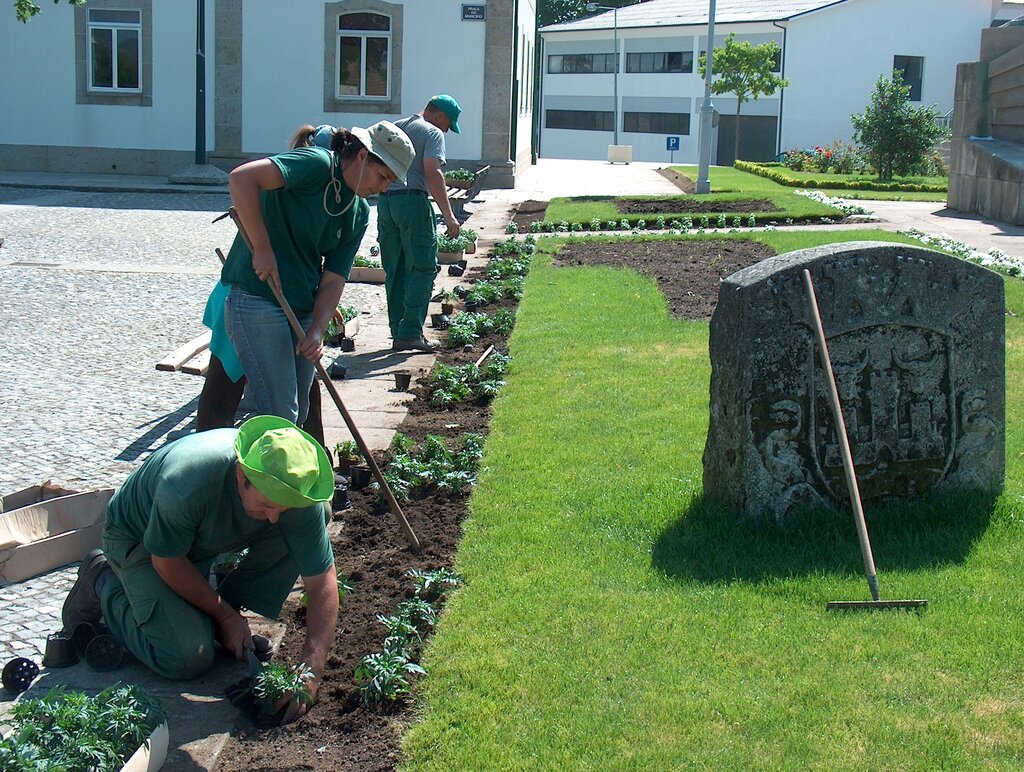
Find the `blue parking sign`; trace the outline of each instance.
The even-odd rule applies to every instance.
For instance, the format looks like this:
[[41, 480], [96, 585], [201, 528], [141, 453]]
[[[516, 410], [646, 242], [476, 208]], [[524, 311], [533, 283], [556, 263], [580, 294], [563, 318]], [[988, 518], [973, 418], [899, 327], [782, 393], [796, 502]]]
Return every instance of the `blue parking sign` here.
[[680, 136], [666, 136], [666, 151], [676, 151], [680, 149]]

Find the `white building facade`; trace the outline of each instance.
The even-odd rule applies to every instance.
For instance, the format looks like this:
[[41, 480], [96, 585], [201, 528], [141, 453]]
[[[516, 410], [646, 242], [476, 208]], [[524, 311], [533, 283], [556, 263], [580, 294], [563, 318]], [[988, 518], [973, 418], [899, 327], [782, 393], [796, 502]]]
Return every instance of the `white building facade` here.
[[[530, 162], [536, 0], [429, 0], [340, 0], [331, 3], [320, 0], [205, 0], [205, 141], [209, 162], [228, 169], [245, 160], [283, 151], [296, 128], [304, 123], [365, 126], [382, 119], [396, 120], [421, 110], [434, 93], [453, 94], [462, 105], [461, 135], [447, 134], [449, 165], [492, 166], [489, 184], [512, 186], [516, 168]], [[42, 13], [26, 25], [17, 22], [10, 6], [0, 17], [0, 50], [4, 51], [5, 77], [0, 83], [0, 169], [167, 175], [194, 162], [196, 147], [197, 4], [171, 0], [91, 0], [83, 7], [45, 5]]]
[[[956, 64], [976, 58], [981, 30], [1024, 12], [1022, 4], [997, 0], [717, 0], [715, 46], [721, 46], [730, 33], [754, 45], [772, 41], [782, 49], [777, 71], [790, 82], [788, 87], [771, 96], [743, 103], [740, 115], [741, 158], [767, 161], [786, 148], [825, 146], [835, 140], [849, 141], [853, 132], [850, 116], [866, 108], [878, 77], [902, 69], [914, 104], [936, 105], [943, 116], [952, 110]], [[618, 127], [618, 144], [631, 145], [633, 160], [696, 164], [700, 113], [705, 89], [697, 57], [707, 49], [708, 0], [653, 0], [541, 29], [540, 157], [604, 159]], [[717, 114], [712, 163], [733, 163], [737, 100], [731, 93], [711, 97]], [[614, 72], [613, 46], [617, 37], [619, 72]], [[669, 151], [669, 138], [677, 138], [678, 151]]]

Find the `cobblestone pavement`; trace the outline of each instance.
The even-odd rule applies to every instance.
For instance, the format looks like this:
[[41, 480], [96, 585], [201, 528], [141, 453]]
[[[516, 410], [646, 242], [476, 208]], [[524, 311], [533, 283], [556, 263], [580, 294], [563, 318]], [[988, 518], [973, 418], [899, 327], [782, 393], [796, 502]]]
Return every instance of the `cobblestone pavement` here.
[[[210, 224], [230, 204], [226, 194], [164, 193], [101, 193], [0, 188], [0, 298], [0, 406], [0, 495], [48, 480], [78, 490], [117, 486], [150, 452], [192, 429], [202, 378], [155, 370], [157, 360], [202, 332], [201, 313], [220, 268], [213, 247], [229, 248], [235, 230], [230, 220]], [[60, 605], [75, 576], [75, 565], [16, 585], [0, 588], [0, 654], [41, 657], [47, 633], [60, 628]], [[353, 284], [345, 289], [345, 302], [371, 317], [383, 312], [383, 287]], [[375, 225], [372, 221], [362, 255], [374, 239]]]

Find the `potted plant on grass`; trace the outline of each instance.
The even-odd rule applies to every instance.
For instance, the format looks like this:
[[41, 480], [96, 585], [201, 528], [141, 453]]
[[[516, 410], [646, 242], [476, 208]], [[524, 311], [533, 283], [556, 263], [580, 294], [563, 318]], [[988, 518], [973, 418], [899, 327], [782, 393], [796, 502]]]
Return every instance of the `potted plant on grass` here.
[[443, 231], [436, 234], [437, 255], [438, 263], [443, 264], [449, 264], [456, 263], [464, 258], [465, 250], [464, 242], [460, 238], [450, 239]]

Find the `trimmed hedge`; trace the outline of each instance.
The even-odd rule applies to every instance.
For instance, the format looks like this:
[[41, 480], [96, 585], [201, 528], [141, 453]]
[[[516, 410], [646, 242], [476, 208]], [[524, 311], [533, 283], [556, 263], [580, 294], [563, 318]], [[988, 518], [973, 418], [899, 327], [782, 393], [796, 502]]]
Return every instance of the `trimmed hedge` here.
[[890, 191], [943, 193], [948, 191], [947, 185], [910, 184], [891, 182], [860, 181], [839, 179], [833, 177], [800, 179], [789, 176], [785, 171], [786, 167], [781, 164], [756, 163], [739, 160], [733, 163], [736, 169], [761, 176], [787, 187]]

